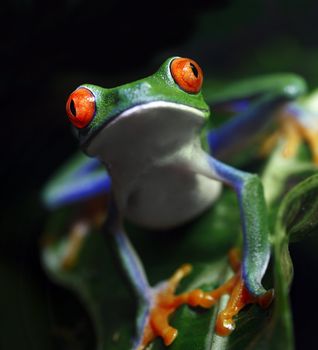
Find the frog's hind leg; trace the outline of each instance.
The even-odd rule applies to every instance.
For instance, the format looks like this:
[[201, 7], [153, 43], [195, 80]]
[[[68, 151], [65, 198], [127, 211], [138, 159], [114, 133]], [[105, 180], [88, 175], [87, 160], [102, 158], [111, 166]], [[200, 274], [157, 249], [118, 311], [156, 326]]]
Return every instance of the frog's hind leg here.
[[295, 104], [290, 103], [281, 110], [278, 120], [279, 125], [278, 130], [267, 139], [262, 145], [261, 154], [265, 155], [269, 154], [280, 139], [283, 143], [283, 148], [282, 153], [285, 158], [291, 158], [295, 157], [301, 144], [306, 141], [311, 154], [314, 165], [318, 165], [318, 130], [316, 116], [300, 106]]
[[306, 89], [306, 85], [302, 78], [292, 74], [275, 74], [236, 82], [217, 92], [208, 90], [206, 98], [207, 102], [212, 110], [229, 111], [234, 112], [233, 117], [216, 129], [210, 130], [207, 134], [207, 139], [210, 149], [215, 157], [223, 161], [230, 159], [241, 151], [246, 150], [249, 146], [258, 142], [261, 135], [266, 132], [272, 124], [281, 108], [287, 103], [304, 94]]
[[169, 317], [177, 308], [183, 304], [187, 304], [193, 306], [210, 307], [216, 301], [208, 295], [200, 290], [196, 290], [175, 296], [175, 291], [181, 279], [190, 273], [191, 269], [191, 265], [184, 265], [175, 272], [171, 278], [152, 288], [149, 284], [143, 267], [139, 258], [129, 240], [120, 222], [118, 213], [114, 203], [110, 203], [109, 214], [105, 226], [105, 234], [110, 237], [120, 264], [133, 290], [138, 302], [137, 320], [137, 335], [132, 348], [134, 350], [143, 350], [152, 341], [157, 337], [161, 337], [166, 345], [170, 345], [177, 336], [177, 330], [169, 325]]
[[300, 145], [303, 140], [307, 143], [311, 153], [314, 164], [318, 165], [318, 129], [310, 128], [296, 118], [290, 115], [284, 115], [284, 118], [281, 118], [281, 131], [286, 140], [286, 143], [283, 152], [285, 157], [294, 157]]
[[81, 153], [79, 153], [74, 156], [65, 164], [58, 171], [46, 184], [42, 191], [42, 201], [45, 206], [46, 207], [51, 210], [89, 200], [101, 196], [110, 194], [111, 184], [110, 176], [106, 173], [104, 168], [98, 160], [93, 158], [90, 158]]

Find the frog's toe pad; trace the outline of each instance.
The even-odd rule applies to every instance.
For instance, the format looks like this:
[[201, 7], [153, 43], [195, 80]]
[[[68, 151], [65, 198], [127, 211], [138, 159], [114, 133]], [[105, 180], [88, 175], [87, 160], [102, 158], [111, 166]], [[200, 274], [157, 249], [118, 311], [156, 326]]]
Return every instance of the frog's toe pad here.
[[292, 114], [291, 115], [286, 109], [279, 118], [279, 126], [278, 130], [268, 137], [265, 141], [261, 147], [261, 155], [265, 156], [269, 154], [275, 146], [280, 138], [283, 140], [284, 144], [282, 152], [282, 156], [285, 158], [290, 158], [295, 156], [298, 150], [301, 143], [306, 142], [312, 155], [312, 157], [314, 164], [318, 165], [318, 129], [310, 127], [304, 123], [299, 119]]
[[153, 298], [147, 322], [143, 332], [142, 340], [137, 350], [142, 350], [157, 337], [161, 337], [166, 346], [171, 345], [177, 336], [178, 331], [169, 324], [169, 317], [180, 306], [185, 304], [190, 306], [197, 307], [209, 308], [215, 304], [223, 295], [229, 294], [230, 298], [224, 310], [219, 313], [216, 322], [215, 330], [218, 335], [225, 336], [229, 335], [235, 328], [235, 323], [234, 318], [239, 312], [244, 307], [248, 304], [256, 303], [265, 308], [269, 306], [273, 299], [273, 289], [263, 295], [258, 297], [251, 295], [247, 289], [241, 276], [241, 269], [239, 268], [235, 275], [222, 285], [213, 291], [207, 292], [197, 289], [177, 295], [175, 295], [175, 291], [181, 279], [191, 272], [191, 265], [183, 265], [166, 283], [162, 284], [157, 288], [153, 290]]
[[175, 295], [175, 291], [181, 279], [190, 273], [191, 269], [191, 265], [182, 265], [168, 281], [157, 288], [153, 290], [153, 300], [149, 315], [148, 321], [145, 327], [141, 344], [138, 348], [138, 350], [142, 350], [152, 341], [157, 337], [161, 337], [165, 345], [169, 345], [174, 341], [177, 336], [178, 332], [175, 328], [171, 327], [169, 323], [169, 316], [180, 306], [184, 304], [192, 306], [198, 306], [208, 308], [212, 306], [216, 301], [212, 296], [198, 289], [178, 295]]

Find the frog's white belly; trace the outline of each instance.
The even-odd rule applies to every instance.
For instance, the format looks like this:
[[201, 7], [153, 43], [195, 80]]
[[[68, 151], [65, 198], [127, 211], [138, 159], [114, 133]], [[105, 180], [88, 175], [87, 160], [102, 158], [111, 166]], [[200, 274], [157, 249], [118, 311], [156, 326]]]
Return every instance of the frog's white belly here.
[[171, 228], [186, 222], [198, 215], [213, 203], [219, 195], [222, 184], [210, 178], [218, 178], [207, 162], [206, 155], [201, 147], [200, 132], [204, 123], [204, 113], [194, 108], [163, 101], [157, 101], [134, 107], [124, 112], [105, 127], [95, 136], [85, 151], [90, 155], [97, 156], [105, 164], [111, 176], [114, 198], [120, 214], [135, 223], [148, 228], [159, 229]]
[[161, 168], [155, 168], [151, 171], [140, 178], [134, 189], [128, 197], [124, 214], [131, 221], [144, 227], [156, 229], [163, 229], [170, 228], [184, 223], [192, 219], [201, 213], [207, 208], [212, 205], [219, 195], [221, 191], [221, 183], [196, 173], [166, 166]]

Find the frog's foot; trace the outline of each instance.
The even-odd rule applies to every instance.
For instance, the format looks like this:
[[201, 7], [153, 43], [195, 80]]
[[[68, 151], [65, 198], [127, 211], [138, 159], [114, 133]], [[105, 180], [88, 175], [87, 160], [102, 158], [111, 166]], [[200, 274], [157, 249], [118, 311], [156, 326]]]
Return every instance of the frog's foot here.
[[257, 303], [263, 308], [267, 308], [272, 302], [274, 295], [274, 291], [270, 290], [261, 296], [254, 296], [248, 291], [242, 277], [241, 264], [240, 251], [235, 248], [229, 251], [229, 262], [235, 274], [235, 275], [224, 284], [218, 288], [209, 293], [212, 298], [217, 299], [228, 293], [230, 296], [225, 309], [220, 312], [217, 317], [215, 328], [216, 333], [221, 336], [228, 336], [235, 328], [235, 323], [234, 318], [239, 312], [242, 309], [247, 305]]
[[263, 144], [261, 148], [261, 155], [268, 155], [275, 146], [280, 138], [281, 139], [284, 140], [283, 155], [286, 158], [290, 158], [295, 156], [297, 152], [300, 145], [303, 141], [307, 143], [312, 155], [313, 161], [318, 166], [318, 130], [312, 129], [308, 127], [294, 116], [287, 113], [289, 112], [284, 112], [279, 119], [279, 123], [280, 125], [279, 130], [270, 135]]
[[285, 138], [286, 142], [284, 147], [283, 152], [284, 157], [289, 158], [295, 156], [296, 153], [300, 145], [303, 140], [307, 143], [311, 151], [314, 163], [318, 165], [318, 130], [313, 130], [307, 127], [295, 118], [291, 116], [284, 116], [284, 118], [281, 118], [281, 133]]
[[[86, 238], [90, 231], [91, 227], [90, 223], [85, 220], [78, 220], [73, 222], [71, 226], [68, 230], [67, 235], [63, 240], [63, 249], [60, 256], [59, 265], [60, 269], [64, 271], [68, 271], [73, 269], [77, 264], [78, 260], [81, 250]], [[43, 249], [47, 249], [51, 247], [60, 237], [54, 232], [45, 233], [41, 239], [40, 243]]]
[[70, 228], [68, 232], [67, 241], [67, 245], [61, 263], [61, 268], [64, 270], [69, 270], [73, 269], [76, 265], [83, 245], [88, 234], [94, 229], [99, 229], [103, 223], [106, 215], [104, 207], [105, 200], [104, 196], [87, 201], [81, 209], [72, 223]]
[[143, 332], [142, 341], [136, 350], [143, 350], [152, 341], [157, 337], [161, 337], [166, 346], [170, 345], [177, 337], [178, 331], [169, 324], [169, 316], [179, 307], [185, 304], [194, 307], [210, 308], [217, 303], [222, 296], [229, 294], [230, 298], [225, 309], [219, 313], [216, 323], [216, 333], [223, 336], [229, 335], [235, 329], [235, 323], [233, 319], [246, 304], [256, 303], [265, 308], [270, 304], [273, 298], [273, 292], [270, 291], [259, 297], [252, 296], [248, 291], [244, 284], [241, 274], [241, 265], [239, 257], [238, 250], [234, 249], [229, 252], [230, 265], [235, 273], [228, 281], [213, 291], [207, 292], [198, 289], [183, 293], [179, 295], [175, 295], [175, 291], [181, 279], [190, 273], [191, 269], [191, 265], [184, 265], [176, 271], [174, 275], [166, 282], [155, 289], [151, 308], [149, 314], [148, 320]]
[[64, 251], [63, 258], [61, 261], [61, 268], [64, 270], [69, 270], [73, 269], [76, 264], [83, 244], [86, 237], [90, 230], [90, 226], [89, 222], [85, 221], [77, 221], [72, 227], [68, 235], [68, 241], [65, 252]]
[[178, 331], [169, 324], [169, 317], [180, 305], [187, 304], [191, 306], [200, 306], [206, 308], [211, 307], [216, 301], [208, 294], [198, 289], [178, 295], [175, 295], [175, 291], [179, 283], [184, 277], [190, 273], [192, 268], [190, 264], [185, 264], [178, 269], [168, 281], [160, 285], [153, 290], [154, 295], [151, 309], [149, 315], [148, 321], [145, 327], [141, 343], [137, 349], [138, 350], [146, 349], [144, 348], [157, 337], [161, 337], [165, 345], [170, 345], [175, 339], [177, 337]]
[[220, 312], [217, 317], [215, 329], [216, 333], [221, 336], [228, 336], [235, 328], [235, 323], [234, 318], [239, 312], [243, 308], [247, 305], [257, 303], [263, 308], [267, 308], [271, 303], [273, 299], [274, 295], [273, 290], [270, 290], [264, 294], [260, 296], [254, 296], [250, 294], [246, 287], [239, 271], [236, 275], [231, 278], [227, 283], [226, 291], [224, 291], [224, 294], [230, 294], [230, 297], [226, 306], [225, 309]]

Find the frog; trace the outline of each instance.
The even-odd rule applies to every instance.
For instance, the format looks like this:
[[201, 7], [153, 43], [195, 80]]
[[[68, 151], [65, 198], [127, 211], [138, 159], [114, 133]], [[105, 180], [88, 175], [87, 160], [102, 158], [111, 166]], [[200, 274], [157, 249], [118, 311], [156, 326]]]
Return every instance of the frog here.
[[[216, 131], [206, 130], [211, 111], [202, 94], [203, 71], [193, 59], [172, 56], [164, 62], [156, 73], [146, 78], [109, 89], [90, 84], [82, 84], [69, 96], [66, 106], [67, 114], [82, 151], [89, 157], [78, 155], [70, 167], [62, 170], [50, 183], [45, 192], [46, 203], [53, 208], [101, 193], [109, 193], [108, 215], [103, 226], [103, 234], [113, 239], [117, 256], [137, 298], [138, 310], [135, 340], [131, 349], [144, 349], [156, 337], [161, 337], [166, 345], [170, 345], [179, 334], [169, 323], [169, 316], [181, 305], [186, 304], [194, 307], [211, 308], [225, 293], [230, 295], [226, 308], [219, 313], [216, 325], [217, 333], [227, 337], [235, 328], [235, 317], [244, 306], [254, 302], [264, 307], [268, 306], [273, 298], [273, 291], [264, 289], [262, 282], [270, 257], [269, 229], [267, 219], [267, 211], [261, 182], [258, 176], [235, 168], [212, 156], [214, 149], [221, 158], [234, 151], [249, 133], [262, 129], [278, 109], [303, 94], [306, 88], [303, 80], [295, 75], [285, 75], [273, 76], [240, 85], [223, 91], [221, 95], [215, 94], [212, 101], [237, 107], [236, 102], [249, 96], [261, 97], [228, 125]], [[231, 187], [237, 194], [241, 217], [243, 237], [242, 259], [235, 252], [229, 256], [234, 275], [222, 286], [212, 291], [194, 290], [175, 296], [175, 291], [179, 283], [192, 270], [189, 264], [182, 265], [172, 277], [154, 287], [150, 286], [142, 264], [125, 231], [123, 223], [127, 220], [143, 228], [162, 231], [181, 226], [197, 218], [214, 204], [221, 195], [223, 185]], [[100, 164], [107, 169], [107, 174]]]

